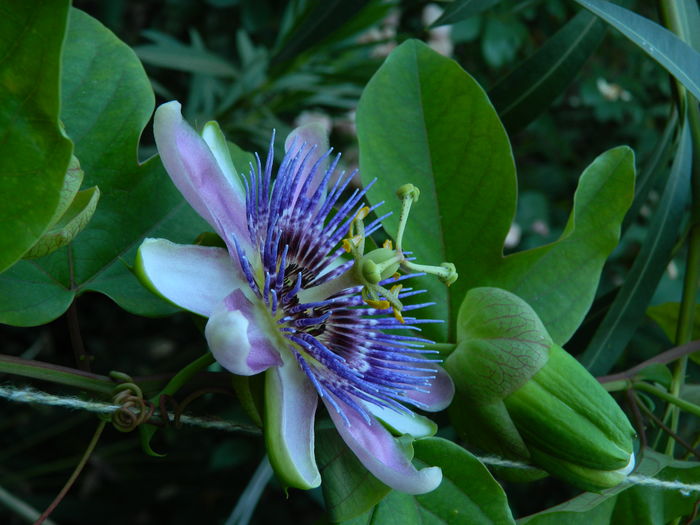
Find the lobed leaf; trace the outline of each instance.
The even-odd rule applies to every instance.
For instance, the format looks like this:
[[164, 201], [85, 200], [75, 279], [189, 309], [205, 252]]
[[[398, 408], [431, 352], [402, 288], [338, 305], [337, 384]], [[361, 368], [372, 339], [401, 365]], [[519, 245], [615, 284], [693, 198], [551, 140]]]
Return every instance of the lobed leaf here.
[[691, 148], [689, 128], [684, 127], [669, 178], [651, 222], [645, 240], [608, 312], [596, 331], [587, 348], [580, 357], [581, 362], [595, 375], [602, 375], [607, 373], [617, 361], [642, 319], [656, 287], [670, 259], [676, 239], [678, 226], [684, 213], [688, 201], [691, 164]]
[[157, 157], [139, 165], [136, 156], [139, 137], [153, 110], [153, 93], [144, 71], [134, 52], [101, 24], [80, 11], [72, 9], [63, 52], [61, 117], [67, 133], [75, 143], [75, 152], [85, 173], [85, 183], [90, 186], [99, 185], [101, 191], [100, 204], [88, 225], [70, 245], [40, 259], [21, 262], [0, 276], [0, 322], [25, 326], [43, 324], [62, 314], [75, 296], [89, 290], [105, 293], [127, 310], [144, 315], [160, 315], [173, 312], [174, 308], [144, 289], [130, 271], [129, 265], [140, 242], [145, 236], [166, 237], [177, 242], [192, 242], [199, 232], [207, 228], [185, 202], [170, 181]]
[[[357, 119], [361, 173], [365, 184], [378, 178], [368, 197], [396, 203], [395, 190], [409, 181], [422, 189], [421, 200], [413, 206], [403, 244], [423, 264], [455, 263], [460, 276], [448, 291], [435, 279], [420, 279], [418, 287], [426, 289], [437, 305], [426, 311], [426, 316], [452, 320], [466, 292], [473, 287], [492, 286], [512, 291], [532, 306], [557, 344], [562, 345], [579, 326], [592, 301], [603, 264], [619, 240], [620, 224], [632, 200], [634, 183], [634, 155], [628, 147], [615, 148], [599, 156], [582, 174], [574, 199], [574, 207], [563, 235], [554, 243], [504, 257], [502, 247], [515, 212], [516, 186], [515, 168], [508, 139], [492, 105], [479, 85], [455, 63], [417, 41], [407, 41], [393, 52], [367, 85], [358, 106]], [[396, 213], [383, 222], [389, 233], [393, 233], [399, 220]], [[429, 334], [443, 339], [447, 330], [432, 330]]]
[[44, 2], [37, 0], [4, 3], [0, 10], [0, 113], [0, 192], [3, 197], [0, 206], [0, 223], [2, 227], [0, 238], [0, 273], [10, 267], [42, 236], [55, 218], [72, 152], [72, 144], [63, 132], [59, 120], [60, 97], [59, 86], [61, 47], [64, 37], [69, 1]]

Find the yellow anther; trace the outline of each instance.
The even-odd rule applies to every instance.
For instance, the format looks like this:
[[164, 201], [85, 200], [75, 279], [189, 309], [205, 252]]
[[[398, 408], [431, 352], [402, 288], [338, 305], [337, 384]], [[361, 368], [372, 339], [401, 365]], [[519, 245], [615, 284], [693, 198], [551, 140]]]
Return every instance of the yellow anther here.
[[389, 250], [393, 249], [393, 244], [391, 240], [392, 239], [386, 239], [383, 244], [382, 247]]
[[390, 289], [390, 293], [396, 297], [398, 298], [398, 296], [403, 286], [402, 284], [395, 284], [397, 285], [393, 285]]
[[405, 324], [405, 321], [402, 315], [400, 310], [394, 307], [393, 310], [394, 317], [400, 322], [400, 323]]
[[381, 300], [365, 299], [365, 303], [374, 308], [383, 310], [387, 309], [391, 306], [390, 305], [389, 301], [385, 300]]
[[354, 235], [349, 237], [342, 240], [342, 244], [343, 248], [346, 253], [351, 253], [354, 248], [360, 245], [362, 240], [362, 236], [358, 235]]
[[401, 277], [400, 273], [397, 272], [392, 275], [393, 280], [394, 278], [395, 280], [400, 278]]
[[367, 206], [363, 206], [357, 213], [354, 219], [354, 221], [361, 220], [365, 219], [369, 214], [370, 210], [371, 209]]

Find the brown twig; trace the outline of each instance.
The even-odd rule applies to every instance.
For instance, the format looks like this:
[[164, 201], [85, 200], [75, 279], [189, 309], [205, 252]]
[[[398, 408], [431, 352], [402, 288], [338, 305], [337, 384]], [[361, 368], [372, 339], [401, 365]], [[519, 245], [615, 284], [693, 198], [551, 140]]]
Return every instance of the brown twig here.
[[696, 340], [670, 349], [625, 371], [610, 375], [598, 377], [597, 380], [601, 383], [606, 383], [615, 381], [628, 380], [634, 377], [637, 373], [653, 364], [666, 364], [674, 361], [682, 357], [698, 351], [700, 351], [700, 340]]
[[100, 421], [94, 434], [80, 461], [69, 478], [68, 480], [59, 493], [49, 506], [34, 523], [34, 525], [41, 525], [55, 509], [65, 496], [77, 479], [87, 462], [91, 454], [95, 448], [102, 433], [106, 425], [106, 421]]
[[67, 320], [70, 338], [77, 367], [79, 369], [83, 371], [89, 372], [91, 371], [90, 362], [91, 358], [86, 351], [80, 330], [79, 321], [76, 302], [75, 298], [67, 310]]
[[644, 403], [639, 400], [638, 396], [634, 394], [637, 405], [639, 407], [663, 430], [679, 444], [689, 452], [694, 455], [700, 460], [700, 452], [697, 451], [681, 437], [661, 421]]

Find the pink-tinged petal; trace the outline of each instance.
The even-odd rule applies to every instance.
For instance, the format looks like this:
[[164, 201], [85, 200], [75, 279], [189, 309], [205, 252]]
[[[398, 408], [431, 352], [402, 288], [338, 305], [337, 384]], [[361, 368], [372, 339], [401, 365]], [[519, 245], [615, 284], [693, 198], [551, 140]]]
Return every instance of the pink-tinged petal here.
[[318, 396], [313, 386], [294, 359], [287, 351], [283, 354], [284, 366], [270, 368], [265, 375], [265, 401], [264, 432], [267, 451], [274, 470], [281, 481], [287, 486], [303, 489], [317, 488], [321, 482], [321, 477], [316, 464], [314, 454], [314, 418], [318, 400]]
[[412, 464], [395, 438], [375, 418], [370, 418], [369, 423], [355, 410], [339, 400], [335, 400], [339, 408], [343, 410], [346, 420], [338, 412], [331, 402], [324, 397], [324, 402], [337, 429], [343, 439], [365, 467], [378, 479], [394, 489], [410, 494], [421, 494], [429, 492], [438, 487], [442, 479], [442, 473], [440, 467], [429, 467], [418, 470]]
[[224, 173], [206, 142], [182, 117], [180, 102], [173, 101], [157, 107], [154, 118], [154, 135], [161, 159], [173, 182], [193, 208], [213, 227], [222, 238], [227, 239], [230, 234], [235, 237], [244, 248], [250, 245], [245, 208], [245, 197]]
[[234, 290], [248, 285], [241, 275], [239, 268], [232, 263], [229, 253], [223, 248], [176, 244], [164, 239], [156, 239], [146, 238], [138, 249], [135, 265], [135, 273], [146, 286], [158, 295], [180, 307], [200, 315], [209, 317], [218, 305]]
[[[323, 125], [317, 122], [311, 122], [302, 126], [295, 128], [287, 137], [285, 141], [285, 152], [289, 152], [292, 147], [297, 151], [303, 147], [303, 153], [308, 152], [315, 145], [315, 149], [308, 156], [306, 160], [305, 165], [296, 188], [293, 202], [296, 201], [302, 188], [312, 169], [320, 158], [328, 152], [329, 148], [328, 132]], [[321, 162], [316, 168], [314, 172], [314, 178], [307, 187], [307, 197], [313, 195], [324, 176], [328, 162]]]
[[442, 367], [435, 365], [431, 366], [435, 368], [436, 376], [432, 381], [431, 387], [428, 393], [415, 390], [410, 390], [406, 392], [406, 397], [416, 401], [417, 405], [423, 410], [434, 412], [440, 411], [446, 409], [452, 401], [455, 391], [454, 383], [448, 373]]
[[259, 320], [259, 315], [253, 302], [252, 303], [239, 288], [225, 298], [221, 304], [210, 317], [205, 328], [205, 334], [210, 350], [219, 364], [226, 369], [235, 374], [248, 376], [259, 373], [272, 366], [278, 366], [282, 364], [282, 360], [272, 341], [266, 333], [265, 327]]

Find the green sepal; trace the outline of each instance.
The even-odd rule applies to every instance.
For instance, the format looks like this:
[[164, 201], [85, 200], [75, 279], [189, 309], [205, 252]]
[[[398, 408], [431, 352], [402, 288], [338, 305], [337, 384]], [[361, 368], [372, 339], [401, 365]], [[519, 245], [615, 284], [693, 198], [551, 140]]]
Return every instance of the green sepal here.
[[42, 257], [70, 243], [86, 226], [95, 212], [100, 195], [99, 190], [97, 186], [78, 192], [58, 220], [42, 236], [22, 258], [26, 259]]
[[503, 401], [515, 425], [531, 452], [536, 449], [563, 461], [585, 468], [603, 471], [612, 471], [624, 468], [628, 463], [633, 452], [633, 439], [635, 432], [624, 413], [610, 395], [586, 369], [564, 350], [553, 344], [547, 365], [522, 387]]
[[64, 214], [73, 201], [82, 183], [84, 177], [84, 173], [81, 168], [78, 158], [72, 155], [63, 181], [63, 185], [60, 191], [58, 205], [55, 211], [52, 219], [48, 227], [50, 228], [55, 225]]
[[528, 462], [530, 458], [529, 452], [505, 407], [502, 401], [485, 404], [475, 403], [462, 393], [456, 392], [454, 399], [449, 408], [450, 419], [464, 441], [474, 448], [509, 459]]
[[445, 360], [445, 367], [453, 379], [458, 390], [465, 394], [474, 402], [489, 404], [501, 400], [521, 387], [543, 367], [547, 361], [552, 340], [535, 312], [528, 304], [513, 293], [498, 288], [480, 287], [468, 291], [459, 311], [457, 325], [457, 349]]
[[151, 441], [153, 437], [159, 428], [156, 426], [148, 424], [138, 426], [139, 434], [139, 438], [141, 446], [144, 452], [149, 456], [161, 458], [166, 457], [166, 454], [159, 453], [154, 450], [151, 446]]
[[562, 479], [581, 489], [591, 492], [599, 492], [603, 490], [615, 487], [625, 480], [627, 475], [622, 469], [614, 470], [604, 470], [588, 468], [572, 463], [550, 455], [533, 447], [531, 450], [533, 461], [557, 478]]

